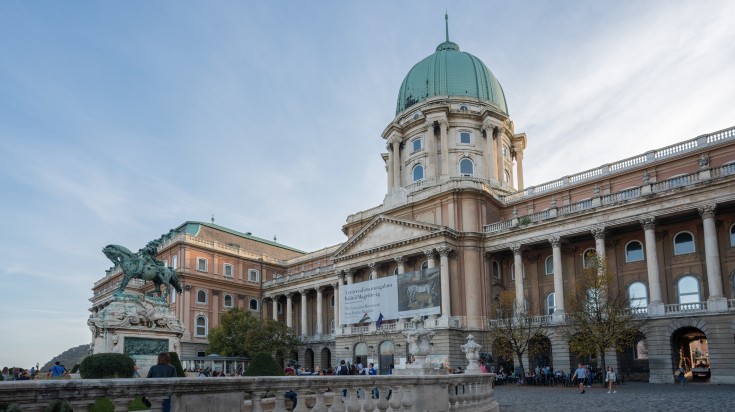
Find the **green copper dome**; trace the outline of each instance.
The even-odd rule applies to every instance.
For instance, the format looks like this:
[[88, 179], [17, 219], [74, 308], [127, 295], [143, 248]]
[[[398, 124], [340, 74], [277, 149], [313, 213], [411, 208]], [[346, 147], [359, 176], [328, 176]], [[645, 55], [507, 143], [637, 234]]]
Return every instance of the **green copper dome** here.
[[415, 65], [406, 76], [401, 85], [399, 92], [396, 111], [397, 114], [423, 101], [436, 96], [464, 96], [492, 103], [508, 115], [506, 100], [501, 86], [495, 77], [480, 59], [470, 54], [460, 51], [457, 44], [447, 40], [438, 46], [435, 53], [427, 57]]

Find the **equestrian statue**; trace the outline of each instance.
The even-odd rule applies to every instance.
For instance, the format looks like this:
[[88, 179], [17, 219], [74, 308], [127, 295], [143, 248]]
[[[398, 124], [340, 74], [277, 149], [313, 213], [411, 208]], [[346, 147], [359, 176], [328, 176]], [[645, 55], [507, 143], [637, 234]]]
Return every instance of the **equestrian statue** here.
[[[172, 286], [178, 294], [182, 293], [182, 288], [179, 282], [177, 272], [173, 269], [165, 266], [162, 261], [156, 259], [157, 248], [160, 242], [155, 241], [151, 241], [142, 249], [137, 254], [122, 246], [118, 245], [108, 245], [101, 250], [116, 266], [121, 267], [123, 274], [123, 278], [118, 289], [115, 292], [116, 295], [123, 292], [131, 279], [140, 279], [146, 281], [152, 281], [155, 286], [154, 292], [146, 295], [150, 296], [157, 295], [164, 299], [168, 297]], [[166, 286], [165, 292], [161, 295], [161, 284]]]

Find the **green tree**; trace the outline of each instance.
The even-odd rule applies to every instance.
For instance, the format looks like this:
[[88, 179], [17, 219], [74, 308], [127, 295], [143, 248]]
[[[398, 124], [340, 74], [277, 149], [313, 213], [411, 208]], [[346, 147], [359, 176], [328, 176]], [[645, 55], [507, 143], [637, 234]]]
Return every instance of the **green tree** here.
[[268, 353], [283, 356], [298, 348], [301, 342], [292, 329], [281, 323], [271, 320], [261, 320], [251, 314], [252, 313], [235, 308], [222, 315], [220, 326], [211, 329], [209, 334], [210, 352], [225, 356], [242, 356], [259, 353]]
[[271, 354], [267, 353], [255, 353], [245, 373], [245, 376], [283, 376], [284, 374], [283, 369], [278, 366]]
[[504, 291], [500, 293], [499, 299], [495, 306], [495, 320], [490, 322], [489, 334], [498, 347], [498, 351], [503, 352], [494, 355], [510, 358], [510, 353], [514, 354], [519, 363], [521, 376], [525, 375], [525, 368], [523, 362], [523, 356], [526, 352], [532, 339], [546, 334], [547, 324], [544, 317], [534, 316], [526, 305], [518, 304], [514, 291]]
[[583, 356], [600, 356], [602, 371], [606, 370], [605, 351], [611, 349], [621, 352], [634, 345], [636, 336], [640, 334], [644, 321], [636, 316], [636, 312], [630, 308], [630, 300], [625, 291], [620, 291], [611, 287], [614, 277], [608, 270], [607, 261], [594, 256], [585, 257], [586, 267], [578, 280], [576, 293], [570, 297], [568, 304], [567, 322], [562, 329], [562, 333], [568, 340], [572, 350]]

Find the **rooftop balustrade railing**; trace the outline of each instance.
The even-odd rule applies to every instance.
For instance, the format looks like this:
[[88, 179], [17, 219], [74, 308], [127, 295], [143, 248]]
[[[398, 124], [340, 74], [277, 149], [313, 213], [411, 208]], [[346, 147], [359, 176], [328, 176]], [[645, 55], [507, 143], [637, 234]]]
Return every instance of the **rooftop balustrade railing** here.
[[86, 411], [100, 398], [109, 398], [117, 411], [128, 411], [130, 402], [139, 394], [151, 402], [151, 411], [161, 411], [164, 400], [171, 397], [171, 412], [212, 410], [223, 411], [262, 411], [266, 408], [278, 412], [290, 410], [290, 402], [285, 395], [292, 390], [297, 394], [298, 406], [293, 410], [306, 411], [364, 411], [368, 412], [392, 410], [419, 411], [425, 400], [421, 394], [433, 393], [432, 402], [447, 402], [437, 410], [477, 412], [498, 410], [498, 404], [492, 399], [494, 374], [473, 374], [405, 376], [395, 375], [373, 376], [248, 377], [226, 378], [117, 379], [93, 380], [53, 380], [8, 382], [0, 385], [0, 404], [17, 405], [23, 411], [42, 411], [55, 402], [61, 401], [69, 404], [75, 412]]

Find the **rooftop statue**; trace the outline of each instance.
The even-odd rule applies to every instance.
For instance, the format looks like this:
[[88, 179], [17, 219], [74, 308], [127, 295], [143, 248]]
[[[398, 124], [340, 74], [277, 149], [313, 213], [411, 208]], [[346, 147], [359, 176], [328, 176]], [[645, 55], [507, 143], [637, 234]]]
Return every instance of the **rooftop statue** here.
[[[155, 258], [159, 243], [156, 241], [151, 241], [142, 249], [137, 254], [120, 245], [108, 245], [101, 250], [115, 265], [121, 267], [124, 276], [119, 287], [114, 294], [121, 294], [125, 289], [131, 279], [139, 279], [154, 282], [155, 288], [154, 292], [148, 295], [158, 295], [165, 299], [169, 295], [172, 286], [178, 293], [182, 293], [182, 289], [179, 282], [177, 273], [171, 268], [167, 267], [160, 261]], [[161, 285], [165, 285], [166, 289], [165, 293], [161, 294]]]

